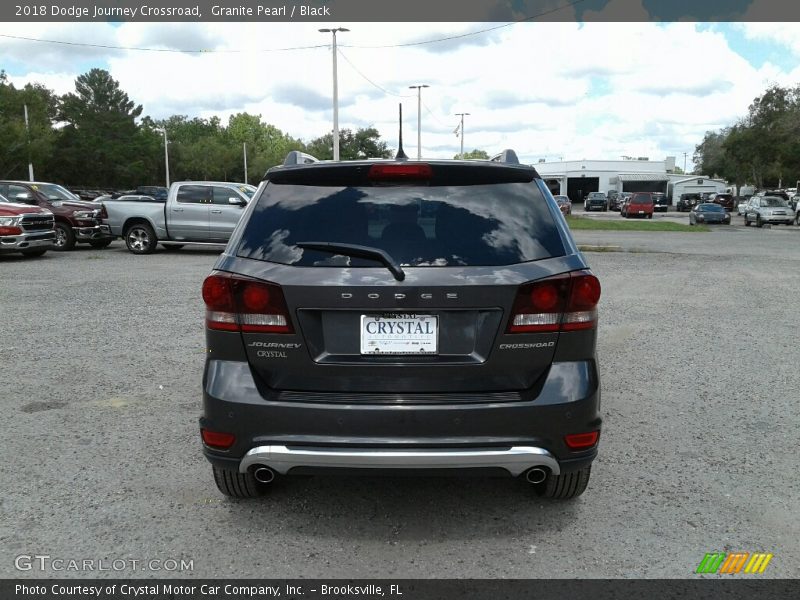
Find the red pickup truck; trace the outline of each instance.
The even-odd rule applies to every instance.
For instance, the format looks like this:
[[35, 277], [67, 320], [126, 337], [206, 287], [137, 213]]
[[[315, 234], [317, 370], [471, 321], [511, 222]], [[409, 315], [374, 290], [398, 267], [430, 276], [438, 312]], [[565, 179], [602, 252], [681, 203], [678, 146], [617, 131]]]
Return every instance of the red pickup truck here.
[[10, 203], [0, 194], [0, 253], [21, 253], [25, 256], [41, 256], [54, 246], [56, 235], [54, 229], [54, 216], [49, 210], [22, 204]]
[[90, 202], [82, 201], [60, 185], [50, 183], [1, 180], [0, 185], [0, 193], [10, 201], [40, 207], [48, 210], [54, 214], [56, 238], [55, 250], [72, 250], [77, 243], [87, 243], [96, 248], [104, 248], [112, 242], [113, 238], [109, 227], [100, 222], [101, 207]]

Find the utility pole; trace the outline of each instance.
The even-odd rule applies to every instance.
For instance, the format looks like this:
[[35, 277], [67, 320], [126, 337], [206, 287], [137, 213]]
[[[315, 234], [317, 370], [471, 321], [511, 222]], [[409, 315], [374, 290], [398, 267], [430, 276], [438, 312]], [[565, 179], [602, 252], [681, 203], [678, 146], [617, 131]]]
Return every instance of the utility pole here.
[[338, 86], [337, 63], [337, 53], [336, 32], [348, 32], [350, 29], [342, 28], [321, 28], [318, 32], [328, 33], [332, 33], [333, 83], [333, 161], [339, 161], [339, 136], [338, 113]]
[[409, 86], [409, 89], [417, 89], [418, 95], [418, 145], [417, 160], [421, 160], [421, 89], [430, 87], [426, 84], [421, 84], [419, 85]]
[[683, 173], [686, 174], [687, 160], [687, 152], [683, 152], [684, 158], [684, 162]]
[[247, 184], [248, 182], [247, 159], [247, 157], [246, 142], [243, 142], [244, 167], [244, 183]]
[[456, 116], [461, 116], [460, 123], [460, 129], [461, 145], [460, 158], [463, 159], [464, 153], [464, 117], [470, 115], [470, 113], [456, 113]]
[[31, 155], [31, 144], [29, 123], [28, 116], [27, 104], [24, 104], [24, 117], [26, 129], [27, 142], [27, 146], [29, 162], [28, 166], [29, 172], [29, 181], [34, 182], [34, 174]]
[[163, 133], [165, 154], [165, 161], [166, 183], [166, 187], [169, 188], [170, 186], [169, 162], [168, 149], [168, 144], [167, 133], [166, 128], [156, 128], [156, 131]]

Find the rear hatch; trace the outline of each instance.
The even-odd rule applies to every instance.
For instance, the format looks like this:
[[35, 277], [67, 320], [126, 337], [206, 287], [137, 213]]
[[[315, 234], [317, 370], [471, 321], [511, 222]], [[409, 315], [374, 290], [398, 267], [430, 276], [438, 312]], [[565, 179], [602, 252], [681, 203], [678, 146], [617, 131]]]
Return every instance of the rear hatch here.
[[531, 291], [521, 284], [562, 275], [554, 289], [569, 292], [570, 276], [563, 274], [584, 265], [577, 254], [567, 256], [563, 234], [531, 168], [474, 163], [380, 163], [332, 164], [271, 171], [270, 180], [243, 221], [242, 229], [231, 241], [219, 280], [230, 278], [237, 312], [254, 312], [243, 317], [242, 338], [249, 362], [262, 383], [275, 390], [324, 392], [339, 397], [350, 392], [403, 401], [400, 394], [426, 394], [434, 402], [439, 394], [462, 393], [462, 400], [486, 400], [478, 393], [520, 390], [532, 387], [552, 363], [559, 335], [557, 326], [523, 326], [511, 334], [510, 315], [529, 303]]

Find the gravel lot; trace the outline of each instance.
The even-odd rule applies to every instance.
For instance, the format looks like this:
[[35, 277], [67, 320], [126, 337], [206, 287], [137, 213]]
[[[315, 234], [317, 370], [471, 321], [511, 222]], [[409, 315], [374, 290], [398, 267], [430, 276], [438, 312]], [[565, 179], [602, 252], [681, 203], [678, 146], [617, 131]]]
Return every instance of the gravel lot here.
[[197, 435], [204, 347], [200, 285], [218, 254], [191, 249], [142, 257], [130, 255], [119, 241], [103, 252], [85, 248], [66, 254], [50, 253], [40, 260], [0, 256], [0, 309], [5, 325], [1, 330], [0, 407], [9, 418], [0, 445], [4, 459], [0, 465], [0, 577], [53, 575], [53, 571], [15, 571], [14, 558], [21, 554], [46, 554], [56, 558], [193, 560], [193, 572], [58, 573], [62, 576], [317, 577], [689, 577], [707, 551], [767, 551], [776, 554], [764, 576], [800, 577], [799, 393], [797, 300], [800, 296], [800, 228], [748, 229], [730, 226], [706, 234], [582, 231], [575, 236], [580, 244], [618, 247], [586, 255], [603, 285], [599, 345], [605, 422], [600, 454], [587, 493], [575, 502], [540, 502], [521, 481], [482, 479], [308, 478], [282, 482], [262, 501], [231, 501], [217, 493]]

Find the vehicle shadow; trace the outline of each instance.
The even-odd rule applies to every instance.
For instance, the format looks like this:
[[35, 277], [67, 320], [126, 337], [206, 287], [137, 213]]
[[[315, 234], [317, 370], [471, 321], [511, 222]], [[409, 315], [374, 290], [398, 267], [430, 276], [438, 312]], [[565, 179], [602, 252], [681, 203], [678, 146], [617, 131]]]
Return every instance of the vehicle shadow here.
[[443, 539], [484, 540], [488, 537], [504, 538], [532, 532], [559, 531], [573, 522], [585, 503], [580, 498], [572, 501], [554, 501], [538, 497], [530, 484], [521, 479], [477, 477], [385, 477], [325, 476], [277, 479], [263, 499], [245, 501], [225, 500], [233, 527], [268, 532], [280, 521], [282, 533], [339, 539], [402, 541], [419, 541]]

